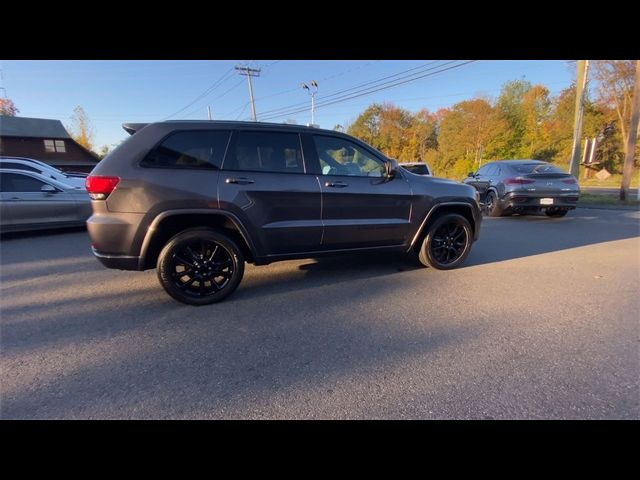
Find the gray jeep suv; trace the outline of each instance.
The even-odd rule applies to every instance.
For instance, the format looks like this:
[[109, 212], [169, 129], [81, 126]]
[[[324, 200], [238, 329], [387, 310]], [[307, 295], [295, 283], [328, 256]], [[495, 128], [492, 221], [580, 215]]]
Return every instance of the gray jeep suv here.
[[169, 295], [181, 302], [196, 305], [215, 303], [233, 292], [242, 279], [245, 261], [260, 265], [282, 260], [369, 251], [402, 251], [416, 256], [422, 264], [440, 269], [453, 269], [462, 263], [479, 234], [481, 214], [475, 188], [460, 183], [410, 173], [367, 144], [344, 133], [294, 125], [219, 121], [171, 121], [148, 124], [123, 124], [132, 136], [100, 162], [85, 181], [92, 200], [93, 215], [86, 221], [94, 255], [107, 267], [126, 270], [144, 270], [157, 267], [159, 280]]

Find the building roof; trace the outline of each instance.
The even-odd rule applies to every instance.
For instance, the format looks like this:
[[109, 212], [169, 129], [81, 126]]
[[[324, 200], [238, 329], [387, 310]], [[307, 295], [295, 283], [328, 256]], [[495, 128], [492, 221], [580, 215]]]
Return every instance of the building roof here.
[[0, 136], [28, 137], [43, 138], [71, 138], [60, 120], [9, 116], [0, 116]]

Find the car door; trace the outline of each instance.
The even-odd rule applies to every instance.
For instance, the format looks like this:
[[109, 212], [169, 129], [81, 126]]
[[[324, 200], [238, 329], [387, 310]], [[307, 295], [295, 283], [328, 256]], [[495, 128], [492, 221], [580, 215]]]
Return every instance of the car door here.
[[365, 247], [400, 245], [406, 243], [409, 235], [409, 223], [411, 208], [411, 190], [408, 182], [399, 170], [391, 180], [386, 175], [385, 160], [371, 150], [344, 137], [321, 134], [312, 134], [313, 158], [317, 161], [320, 185], [322, 192], [322, 217], [324, 229], [321, 247], [326, 250]]
[[491, 182], [492, 173], [495, 169], [495, 164], [487, 164], [479, 169], [476, 176], [471, 184], [477, 189], [480, 194], [481, 199], [483, 202], [485, 197], [489, 186]]
[[238, 130], [233, 133], [218, 183], [218, 195], [221, 208], [231, 212], [240, 219], [249, 231], [261, 254], [271, 255], [318, 251], [322, 234], [321, 203], [321, 190], [315, 175], [306, 173], [300, 134], [296, 131], [262, 130]]
[[[12, 173], [2, 172], [0, 176], [0, 188], [2, 192], [0, 214], [2, 218], [2, 225], [8, 229], [32, 226], [56, 225], [56, 224], [76, 221], [78, 214], [78, 205], [72, 194], [61, 189], [54, 185], [45, 182], [27, 173]], [[55, 190], [51, 192], [44, 192], [40, 189], [47, 184]]]

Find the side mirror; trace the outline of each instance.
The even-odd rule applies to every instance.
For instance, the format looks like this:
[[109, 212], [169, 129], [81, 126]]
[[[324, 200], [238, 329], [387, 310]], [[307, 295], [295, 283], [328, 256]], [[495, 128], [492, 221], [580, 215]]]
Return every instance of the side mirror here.
[[391, 159], [389, 159], [389, 161], [385, 163], [386, 171], [386, 175], [387, 179], [391, 179], [394, 178], [399, 168], [399, 164], [397, 160]]
[[468, 175], [468, 177], [474, 177], [477, 175], [473, 172], [469, 172]]
[[46, 184], [42, 186], [40, 190], [45, 193], [49, 193], [54, 194], [52, 193], [57, 193], [58, 191], [56, 188], [51, 185], [47, 184]]

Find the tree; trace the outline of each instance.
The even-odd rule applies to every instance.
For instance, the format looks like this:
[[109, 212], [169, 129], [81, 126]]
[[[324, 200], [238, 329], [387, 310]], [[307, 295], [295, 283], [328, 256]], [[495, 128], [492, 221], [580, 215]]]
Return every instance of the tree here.
[[19, 111], [13, 102], [13, 101], [7, 98], [0, 98], [0, 115], [11, 116], [16, 116]]
[[90, 150], [93, 150], [94, 131], [89, 119], [82, 107], [78, 106], [74, 109], [74, 113], [71, 118], [72, 122], [70, 128], [68, 128], [73, 139], [81, 145]]
[[464, 176], [468, 171], [477, 169], [485, 160], [499, 157], [504, 150], [509, 138], [508, 122], [504, 119], [500, 111], [491, 106], [488, 101], [481, 99], [475, 99], [457, 103], [448, 112], [443, 115], [440, 125], [438, 137], [438, 143], [439, 153], [438, 164], [433, 167], [439, 171], [455, 177]]
[[521, 157], [521, 146], [526, 127], [525, 113], [523, 107], [524, 98], [526, 93], [530, 91], [532, 87], [531, 83], [525, 80], [515, 80], [504, 83], [496, 103], [496, 108], [507, 123], [509, 127], [509, 133], [506, 139], [506, 143], [504, 147], [503, 156], [507, 158], [516, 158]]

